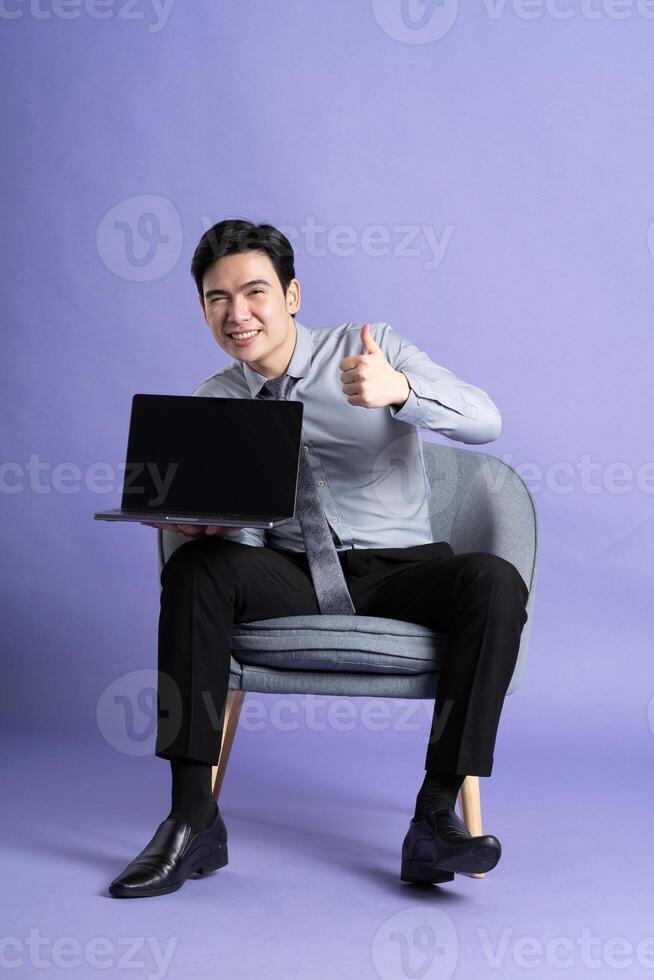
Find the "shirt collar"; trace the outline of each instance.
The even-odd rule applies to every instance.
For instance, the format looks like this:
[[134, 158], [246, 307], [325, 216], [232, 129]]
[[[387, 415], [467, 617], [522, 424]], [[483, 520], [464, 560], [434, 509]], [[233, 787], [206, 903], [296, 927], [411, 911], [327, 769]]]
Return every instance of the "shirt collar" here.
[[[285, 373], [295, 378], [301, 378], [306, 376], [310, 370], [312, 347], [312, 338], [311, 331], [296, 319], [294, 319], [296, 330], [296, 344], [288, 367]], [[246, 380], [252, 397], [255, 398], [268, 379], [257, 372], [247, 362], [240, 362]]]

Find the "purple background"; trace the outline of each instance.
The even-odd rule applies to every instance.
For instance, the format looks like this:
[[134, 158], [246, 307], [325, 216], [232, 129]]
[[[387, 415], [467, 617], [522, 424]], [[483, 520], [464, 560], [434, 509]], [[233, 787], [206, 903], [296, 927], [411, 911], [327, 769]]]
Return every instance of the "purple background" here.
[[[433, 36], [401, 26], [401, 1], [174, 2], [167, 15], [141, 0], [130, 11], [123, 0], [100, 7], [6, 0], [0, 22], [5, 39], [3, 117], [11, 148], [5, 157], [2, 492], [3, 702], [8, 870], [3, 877], [11, 907], [0, 934], [24, 942], [31, 927], [50, 937], [147, 936], [178, 940], [167, 976], [194, 976], [218, 962], [229, 976], [307, 978], [408, 977], [397, 942], [373, 937], [397, 913], [416, 968], [423, 954], [411, 945], [420, 916], [447, 915], [456, 935], [427, 977], [525, 976], [514, 944], [525, 937], [566, 936], [575, 945], [574, 975], [614, 976], [618, 968], [604, 944], [619, 936], [632, 945], [633, 975], [651, 975], [637, 944], [653, 934], [650, 847], [628, 856], [650, 817], [654, 717], [650, 655], [654, 464], [650, 447], [654, 220], [652, 109], [654, 7], [598, 0], [537, 7], [476, 3], [434, 6]], [[275, 697], [251, 695], [269, 718], [263, 731], [239, 730], [220, 803], [231, 835], [229, 867], [169, 897], [131, 904], [106, 899], [106, 885], [147, 841], [169, 808], [169, 766], [126, 743], [103, 710], [109, 685], [156, 666], [158, 584], [154, 530], [92, 521], [92, 511], [118, 505], [131, 395], [137, 391], [186, 393], [228, 361], [202, 320], [188, 266], [203, 228], [228, 216], [272, 222], [292, 237], [304, 300], [298, 318], [310, 328], [363, 320], [389, 322], [443, 365], [489, 393], [504, 415], [502, 437], [477, 449], [503, 458], [524, 475], [539, 515], [540, 561], [529, 656], [519, 689], [505, 704], [491, 779], [481, 780], [485, 828], [503, 840], [504, 860], [483, 882], [462, 877], [426, 895], [399, 885], [399, 851], [420, 782], [431, 706], [420, 702], [417, 730], [400, 731], [401, 704], [386, 703], [398, 729], [372, 733], [359, 718], [352, 731], [312, 731], [304, 713], [293, 733], [273, 724]], [[490, 969], [480, 934], [487, 929], [495, 948], [504, 928], [512, 930], [501, 971]], [[602, 939], [597, 970], [581, 961], [578, 944], [584, 926]], [[151, 255], [137, 225], [154, 213], [161, 241]], [[90, 466], [111, 466], [105, 494], [88, 487]], [[387, 238], [386, 255], [373, 254], [365, 239], [379, 225]], [[549, 953], [531, 975], [561, 976]], [[24, 975], [42, 975], [23, 948]], [[441, 261], [434, 261], [427, 234], [442, 242]], [[126, 975], [116, 956], [103, 976]], [[53, 908], [47, 897], [64, 886], [64, 901]], [[413, 254], [400, 254], [408, 230]], [[72, 975], [96, 975], [84, 962]], [[410, 0], [415, 19], [428, 7]], [[629, 907], [642, 887], [639, 912]]]

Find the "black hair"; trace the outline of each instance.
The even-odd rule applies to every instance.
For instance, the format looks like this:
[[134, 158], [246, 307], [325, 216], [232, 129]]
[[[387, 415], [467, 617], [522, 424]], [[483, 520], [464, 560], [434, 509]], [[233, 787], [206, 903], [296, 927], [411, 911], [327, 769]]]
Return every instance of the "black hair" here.
[[273, 265], [285, 296], [291, 280], [295, 278], [294, 253], [291, 244], [284, 234], [272, 225], [266, 224], [255, 224], [249, 221], [240, 219], [226, 219], [216, 224], [204, 233], [195, 250], [191, 265], [191, 271], [197, 287], [199, 295], [203, 300], [203, 279], [206, 269], [217, 260], [227, 255], [259, 250], [267, 254]]

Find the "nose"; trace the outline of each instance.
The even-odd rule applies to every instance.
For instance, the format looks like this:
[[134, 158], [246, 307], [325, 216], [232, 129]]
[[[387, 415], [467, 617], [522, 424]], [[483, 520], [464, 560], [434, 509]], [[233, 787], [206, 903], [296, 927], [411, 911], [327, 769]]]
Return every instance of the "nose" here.
[[237, 326], [250, 320], [251, 316], [245, 297], [241, 296], [237, 296], [229, 303], [228, 314], [228, 324]]

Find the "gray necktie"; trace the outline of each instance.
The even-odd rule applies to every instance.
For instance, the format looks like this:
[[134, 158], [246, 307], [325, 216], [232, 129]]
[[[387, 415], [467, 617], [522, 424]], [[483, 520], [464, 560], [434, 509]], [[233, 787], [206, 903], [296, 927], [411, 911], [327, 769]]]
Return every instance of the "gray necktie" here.
[[[307, 448], [302, 441], [299, 461], [297, 503], [297, 516], [300, 524], [315, 591], [321, 614], [355, 614], [355, 609], [350, 596], [321, 500], [312, 472]], [[264, 384], [257, 397], [285, 398], [292, 379], [290, 375], [286, 374], [281, 377], [269, 380]]]

